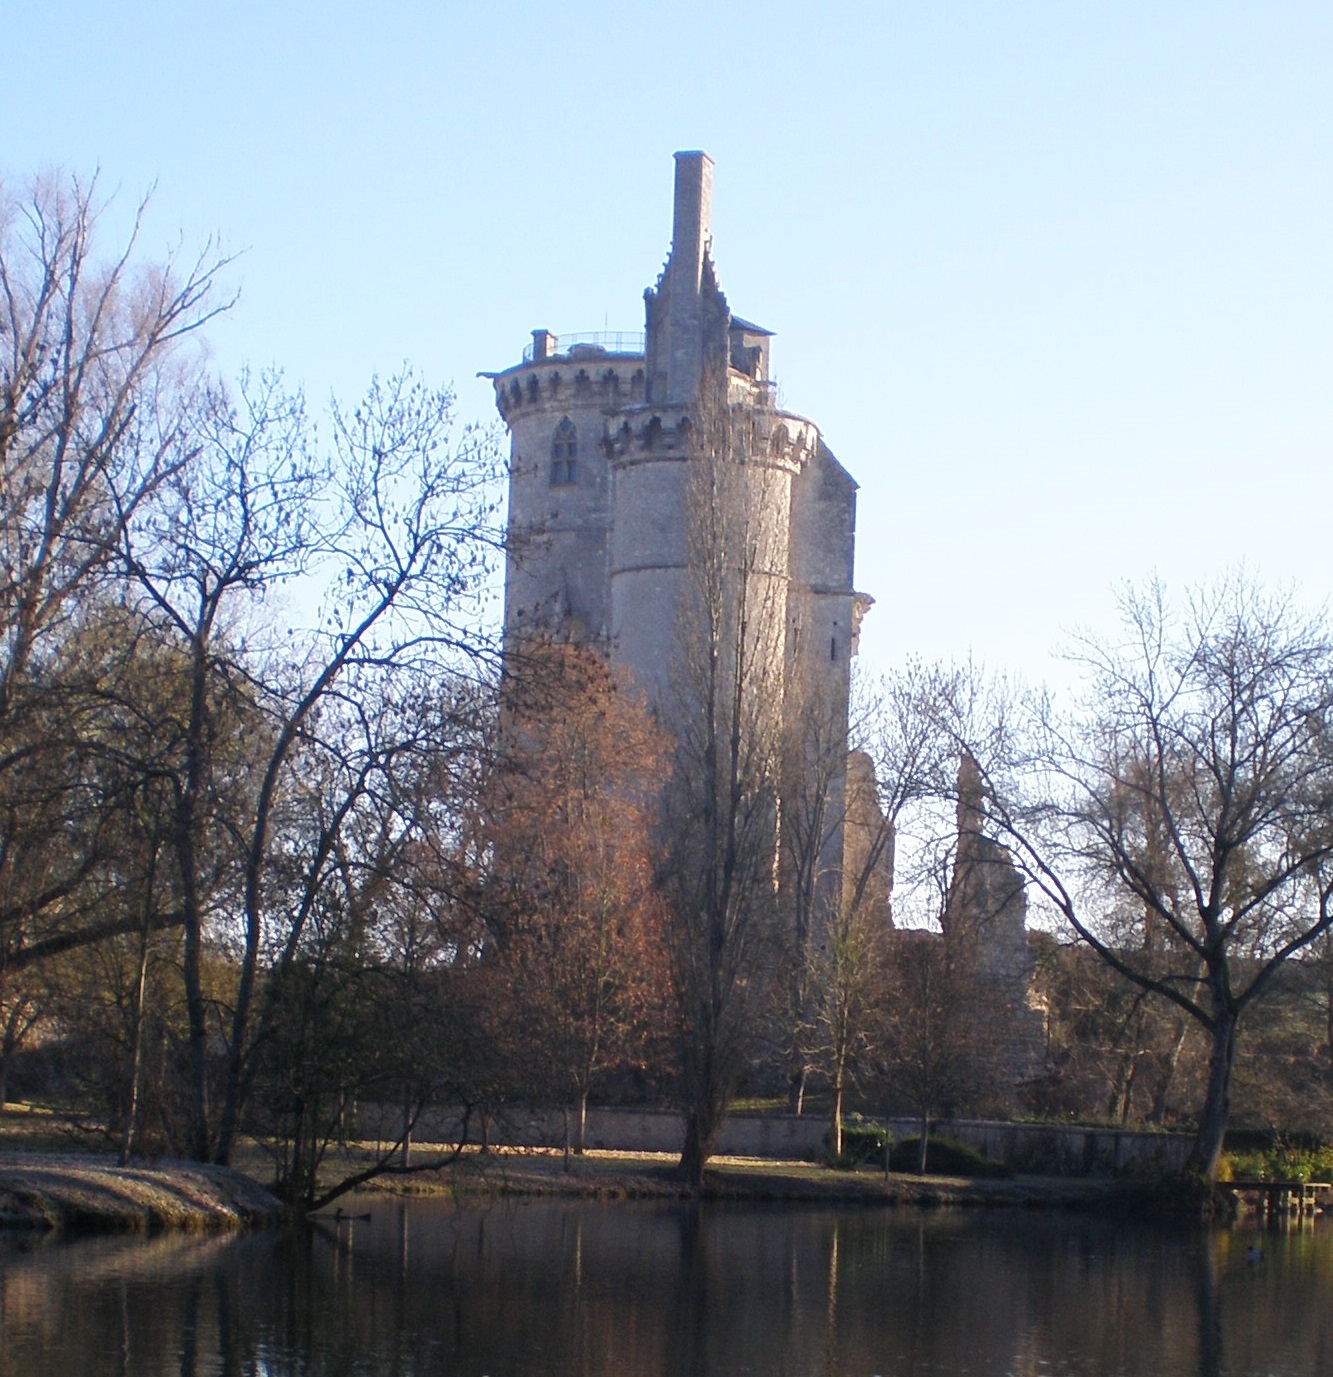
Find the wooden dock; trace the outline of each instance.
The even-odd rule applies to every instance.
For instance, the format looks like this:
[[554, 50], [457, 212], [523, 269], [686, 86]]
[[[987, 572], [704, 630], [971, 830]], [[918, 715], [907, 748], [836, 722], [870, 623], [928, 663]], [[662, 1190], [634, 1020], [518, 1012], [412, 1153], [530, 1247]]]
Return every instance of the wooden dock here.
[[1326, 1182], [1304, 1182], [1292, 1180], [1235, 1179], [1223, 1184], [1238, 1197], [1248, 1197], [1246, 1203], [1255, 1202], [1249, 1207], [1261, 1214], [1266, 1223], [1274, 1225], [1282, 1222], [1312, 1220], [1325, 1206], [1333, 1195], [1333, 1185]]

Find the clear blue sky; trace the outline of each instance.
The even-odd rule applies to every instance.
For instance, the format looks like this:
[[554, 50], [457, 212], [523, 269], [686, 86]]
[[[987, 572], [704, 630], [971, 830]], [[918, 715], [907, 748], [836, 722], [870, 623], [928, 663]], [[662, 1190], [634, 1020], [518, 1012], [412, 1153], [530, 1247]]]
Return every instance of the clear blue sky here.
[[1275, 583], [1294, 578], [1316, 603], [1329, 593], [1333, 448], [1333, 5], [1309, 3], [1024, 3], [578, 3], [138, 3], [9, 5], [0, 100], [0, 170], [21, 181], [41, 168], [100, 169], [124, 209], [155, 182], [150, 247], [216, 234], [239, 258], [240, 306], [212, 332], [220, 366], [278, 363], [317, 400], [409, 361], [434, 380], [453, 380], [465, 416], [494, 416], [478, 372], [516, 362], [530, 330], [641, 329], [642, 297], [669, 249], [672, 151], [702, 147], [715, 158], [714, 256], [733, 310], [776, 331], [774, 361], [785, 405], [812, 418], [861, 485], [857, 584], [877, 598], [863, 646], [871, 664], [973, 654], [1039, 678], [1064, 629], [1106, 621], [1114, 583], [1158, 573], [1174, 584], [1211, 576], [1240, 559]]

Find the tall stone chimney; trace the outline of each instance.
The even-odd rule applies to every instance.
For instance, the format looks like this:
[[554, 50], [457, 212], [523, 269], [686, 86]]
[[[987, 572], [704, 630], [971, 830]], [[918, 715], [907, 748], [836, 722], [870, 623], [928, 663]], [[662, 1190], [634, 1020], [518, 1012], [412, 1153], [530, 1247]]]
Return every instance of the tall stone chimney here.
[[668, 268], [674, 285], [679, 282], [683, 295], [698, 297], [701, 291], [703, 262], [711, 246], [711, 200], [714, 162], [704, 153], [697, 150], [675, 153], [675, 168], [672, 247]]
[[672, 246], [666, 268], [649, 305], [649, 363], [651, 399], [659, 404], [688, 405], [697, 394], [704, 361], [704, 285], [711, 240], [711, 204], [713, 161], [701, 151], [684, 151], [675, 153], [675, 167]]

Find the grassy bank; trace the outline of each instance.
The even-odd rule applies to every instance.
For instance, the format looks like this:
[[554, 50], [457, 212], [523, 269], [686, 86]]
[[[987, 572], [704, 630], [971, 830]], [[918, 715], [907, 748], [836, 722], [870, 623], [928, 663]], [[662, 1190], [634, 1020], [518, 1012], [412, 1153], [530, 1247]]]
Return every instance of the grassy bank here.
[[7, 1152], [0, 1155], [0, 1226], [46, 1229], [56, 1228], [104, 1231], [149, 1232], [168, 1228], [201, 1231], [264, 1225], [279, 1218], [278, 1201], [246, 1175], [224, 1168], [177, 1161], [122, 1168], [96, 1155]]
[[[880, 1170], [839, 1171], [812, 1163], [743, 1157], [713, 1158], [700, 1196], [707, 1200], [799, 1202], [876, 1206], [975, 1207], [1085, 1209], [1124, 1208], [1143, 1198], [1143, 1189], [1108, 1180], [1015, 1177], [1001, 1180], [895, 1174], [886, 1177]], [[381, 1177], [367, 1189], [384, 1192], [564, 1196], [606, 1199], [677, 1199], [696, 1198], [674, 1175], [675, 1159], [673, 1155], [592, 1150], [567, 1162], [559, 1151], [525, 1150], [466, 1154], [451, 1166], [407, 1175]]]
[[[183, 1162], [157, 1162], [120, 1169], [109, 1156], [78, 1150], [53, 1116], [10, 1109], [0, 1114], [0, 1226], [138, 1231], [174, 1228], [203, 1230], [264, 1224], [281, 1217], [280, 1204], [257, 1182], [271, 1178], [272, 1161], [258, 1147], [243, 1147], [234, 1170]], [[711, 1163], [701, 1197], [711, 1200], [799, 1202], [870, 1206], [1043, 1208], [1128, 1211], [1163, 1202], [1143, 1188], [1106, 1180], [1029, 1177], [987, 1179], [839, 1170], [810, 1163], [722, 1156]], [[561, 1153], [542, 1150], [500, 1150], [483, 1153], [469, 1150], [451, 1164], [377, 1178], [367, 1190], [413, 1194], [566, 1196], [602, 1199], [686, 1199], [692, 1195], [674, 1175], [674, 1155], [593, 1150], [567, 1161]], [[368, 1149], [342, 1148], [325, 1162], [321, 1184], [326, 1187], [364, 1165], [371, 1157]], [[413, 1157], [420, 1166], [431, 1164], [430, 1150], [422, 1146]]]

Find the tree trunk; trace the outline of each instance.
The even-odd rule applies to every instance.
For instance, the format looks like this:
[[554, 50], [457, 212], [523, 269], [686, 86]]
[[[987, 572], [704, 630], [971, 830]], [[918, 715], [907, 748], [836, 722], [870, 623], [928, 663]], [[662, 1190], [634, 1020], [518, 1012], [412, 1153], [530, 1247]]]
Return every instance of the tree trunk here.
[[929, 1115], [923, 1115], [921, 1121], [917, 1169], [920, 1176], [926, 1174], [929, 1134]]
[[802, 1115], [807, 1075], [807, 1069], [803, 1062], [789, 1074], [788, 1084], [788, 1109], [790, 1113], [798, 1116]]
[[1207, 1092], [1195, 1142], [1185, 1166], [1186, 1174], [1208, 1185], [1215, 1183], [1229, 1116], [1230, 1102], [1230, 1087], [1236, 1040], [1237, 1014], [1232, 1010], [1226, 1010], [1216, 1016], [1211, 1029], [1212, 1041]]
[[1133, 1088], [1138, 1065], [1138, 1048], [1126, 1049], [1118, 1058], [1110, 1089], [1107, 1106], [1107, 1118], [1123, 1127], [1128, 1121], [1130, 1116]]
[[1177, 1018], [1171, 1046], [1162, 1063], [1148, 1121], [1155, 1126], [1163, 1125], [1166, 1115], [1168, 1097], [1173, 1084], [1180, 1058], [1190, 1026], [1182, 1016]]
[[1333, 1058], [1333, 958], [1331, 958], [1326, 940], [1320, 963], [1323, 968], [1324, 983], [1326, 1045], [1330, 1058]]
[[703, 1186], [705, 1168], [715, 1149], [717, 1136], [721, 1125], [721, 1116], [702, 1106], [693, 1109], [687, 1117], [685, 1141], [677, 1173], [690, 1188], [697, 1190]]
[[834, 1079], [829, 1135], [831, 1157], [835, 1161], [843, 1155], [843, 1106], [844, 1092], [843, 1079], [840, 1074]]
[[146, 921], [141, 937], [135, 997], [132, 1020], [132, 1044], [128, 1110], [118, 1158], [120, 1166], [127, 1166], [131, 1159], [137, 1131], [143, 1056], [142, 1050], [145, 1002], [149, 949], [149, 927]]
[[182, 926], [184, 935], [183, 976], [187, 1013], [190, 1075], [189, 1154], [196, 1161], [210, 1160], [207, 1014], [202, 975], [203, 957], [203, 913], [197, 844], [198, 808], [205, 789], [205, 737], [209, 670], [208, 631], [204, 626], [191, 638], [191, 694], [185, 746], [185, 779], [172, 814], [173, 841], [181, 889]]
[[1121, 1127], [1127, 1126], [1133, 1115], [1133, 1110], [1135, 1091], [1140, 1081], [1144, 1063], [1142, 1052], [1136, 1054], [1132, 1061], [1125, 1083], [1122, 1111], [1119, 1120]]
[[[686, 1136], [677, 1172], [689, 1187], [696, 1190], [702, 1186], [707, 1162], [715, 1150], [716, 1141], [725, 1117], [728, 1097], [718, 1064], [716, 1034], [711, 1032], [703, 1037], [701, 1046], [695, 1054], [700, 1057], [687, 1076]], [[718, 1020], [715, 1012], [722, 1002], [714, 992], [710, 1011], [710, 1026], [715, 1030]]]
[[1333, 1058], [1333, 981], [1331, 981], [1326, 991], [1326, 1045], [1330, 1058]]
[[27, 1028], [31, 1028], [31, 1021], [27, 1019], [27, 1004], [21, 996], [16, 996], [15, 1003], [11, 1009], [5, 1025], [3, 1038], [0, 1042], [0, 1111], [7, 1106], [7, 1084], [10, 1067]]
[[585, 1087], [580, 1091], [577, 1104], [573, 1149], [575, 1156], [582, 1156], [584, 1152], [587, 1119], [588, 1101], [588, 1093]]

